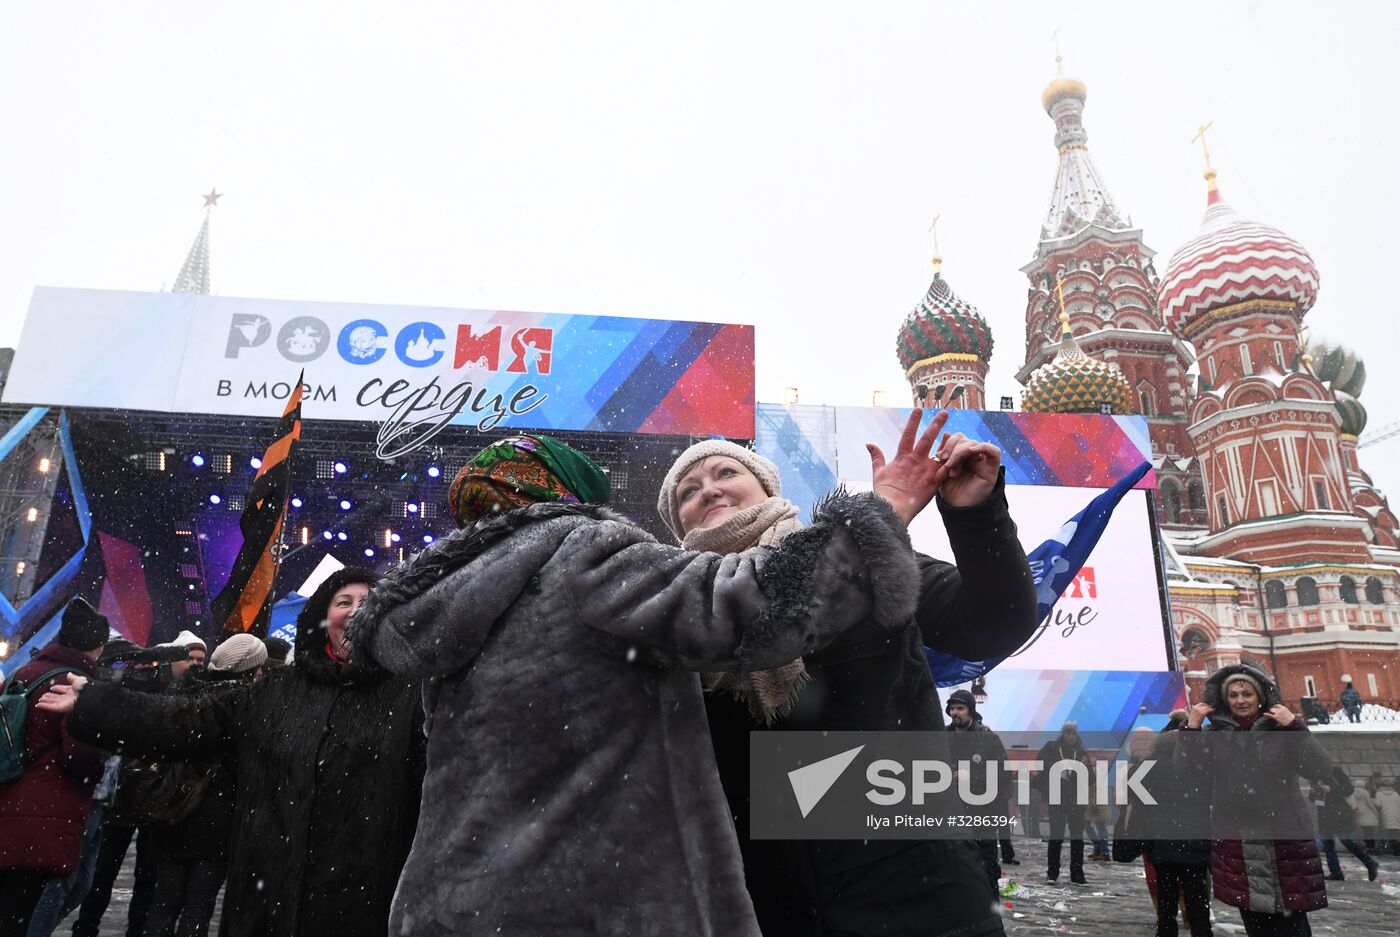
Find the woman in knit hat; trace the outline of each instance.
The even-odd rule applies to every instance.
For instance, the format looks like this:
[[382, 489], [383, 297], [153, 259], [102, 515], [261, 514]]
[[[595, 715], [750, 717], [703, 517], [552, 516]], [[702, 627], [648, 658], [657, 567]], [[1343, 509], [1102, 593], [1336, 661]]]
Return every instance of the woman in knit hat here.
[[[1239, 909], [1249, 936], [1311, 934], [1305, 914], [1328, 906], [1323, 871], [1315, 839], [1312, 816], [1298, 785], [1299, 776], [1324, 783], [1330, 779], [1332, 763], [1325, 749], [1309, 734], [1305, 721], [1283, 706], [1277, 685], [1267, 674], [1243, 663], [1220, 668], [1206, 680], [1202, 701], [1191, 707], [1175, 757], [1191, 771], [1206, 772], [1210, 780], [1212, 811], [1211, 873], [1215, 898]], [[1210, 731], [1200, 731], [1208, 718]]]
[[[871, 445], [872, 487], [908, 523], [936, 496], [958, 566], [917, 555], [921, 587], [914, 616], [894, 622], [866, 621], [827, 646], [761, 670], [705, 673], [706, 705], [713, 748], [743, 852], [746, 882], [765, 937], [830, 933], [1002, 934], [993, 892], [973, 842], [951, 840], [798, 842], [750, 839], [748, 834], [749, 734], [754, 729], [815, 730], [942, 730], [943, 714], [924, 653], [925, 645], [974, 661], [1009, 654], [1030, 637], [1038, 621], [1032, 577], [1006, 505], [999, 448], [954, 434], [938, 438], [949, 414], [939, 412], [920, 436], [922, 411], [910, 414], [893, 460]], [[690, 447], [675, 460], [658, 495], [658, 511], [683, 547], [742, 556], [805, 534], [795, 505], [783, 498], [779, 471], [770, 460], [732, 442], [709, 440]]]
[[[709, 750], [698, 671], [763, 670], [796, 658], [862, 621], [887, 629], [912, 615], [917, 574], [904, 525], [884, 501], [869, 494], [835, 496], [822, 507], [810, 528], [779, 547], [738, 557], [667, 547], [605, 505], [608, 477], [589, 458], [555, 439], [534, 434], [500, 439], [468, 462], [450, 487], [452, 513], [462, 527], [389, 572], [351, 623], [351, 648], [394, 673], [431, 678], [425, 692], [430, 748], [420, 830], [396, 893], [390, 932], [407, 937], [486, 933], [758, 936], [733, 831]], [[779, 607], [775, 594], [806, 595], [812, 606]]]
[[[419, 684], [390, 673], [351, 651], [344, 641], [346, 622], [380, 577], [373, 569], [346, 566], [325, 579], [297, 617], [294, 662], [255, 678], [228, 678], [224, 686], [201, 694], [154, 696], [103, 683], [55, 689], [37, 703], [42, 709], [71, 710], [73, 734], [109, 749], [157, 759], [205, 761], [227, 759], [236, 780], [233, 810], [238, 819], [227, 842], [227, 881], [221, 912], [221, 937], [382, 937], [387, 932], [390, 902], [416, 827], [425, 750]], [[244, 666], [259, 655], [246, 641], [232, 636], [233, 649], [219, 659]]]

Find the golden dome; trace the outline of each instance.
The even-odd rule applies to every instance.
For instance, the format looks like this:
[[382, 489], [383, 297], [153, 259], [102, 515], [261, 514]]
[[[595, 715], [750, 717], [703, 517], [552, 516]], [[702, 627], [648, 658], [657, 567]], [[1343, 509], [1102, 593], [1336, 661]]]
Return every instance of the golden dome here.
[[1048, 84], [1042, 95], [1042, 105], [1048, 111], [1055, 102], [1064, 97], [1077, 97], [1082, 103], [1087, 97], [1087, 87], [1083, 82], [1076, 79], [1064, 77], [1057, 77]]

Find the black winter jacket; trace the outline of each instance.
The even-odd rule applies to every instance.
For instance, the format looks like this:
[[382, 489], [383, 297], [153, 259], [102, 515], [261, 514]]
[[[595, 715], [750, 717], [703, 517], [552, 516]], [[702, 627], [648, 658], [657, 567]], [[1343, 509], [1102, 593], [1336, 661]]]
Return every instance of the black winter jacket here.
[[707, 694], [706, 705], [716, 759], [739, 836], [747, 883], [764, 937], [842, 932], [933, 937], [946, 933], [967, 936], [1002, 933], [991, 890], [972, 844], [959, 841], [751, 841], [748, 824], [748, 751], [750, 730], [834, 730], [939, 731], [945, 729], [943, 709], [923, 651], [925, 645], [972, 660], [1010, 655], [1031, 636], [1038, 622], [1033, 579], [1008, 509], [1002, 480], [980, 505], [957, 509], [937, 500], [958, 565], [919, 555], [920, 593], [914, 621], [901, 632], [879, 634], [859, 629], [804, 659], [810, 678], [791, 714], [769, 727], [752, 719], [746, 706], [727, 694]]
[[[183, 821], [169, 826], [151, 825], [143, 835], [150, 836], [156, 852], [161, 858], [179, 862], [226, 859], [235, 815], [236, 752], [229, 750], [214, 758], [190, 764], [201, 773], [209, 775], [210, 780], [194, 813]], [[196, 668], [172, 688], [171, 693], [182, 698], [196, 699], [235, 691], [241, 684], [250, 680], [237, 674]]]
[[219, 933], [225, 937], [384, 937], [395, 886], [415, 832], [424, 766], [425, 741], [418, 684], [354, 662], [340, 667], [327, 655], [325, 624], [304, 612], [298, 621], [295, 663], [228, 691], [197, 698], [137, 694], [119, 687], [94, 685], [84, 689], [72, 718], [73, 733], [107, 749], [170, 759], [209, 759], [230, 751], [236, 754], [237, 790], [229, 870]]
[[1132, 810], [1145, 812], [1146, 818], [1143, 829], [1148, 839], [1147, 857], [1155, 864], [1209, 867], [1211, 855], [1210, 830], [1211, 802], [1211, 782], [1208, 776], [1188, 768], [1176, 760], [1176, 751], [1180, 736], [1177, 731], [1161, 733], [1154, 742], [1152, 757], [1155, 762], [1143, 785], [1157, 802], [1154, 806], [1134, 803]]

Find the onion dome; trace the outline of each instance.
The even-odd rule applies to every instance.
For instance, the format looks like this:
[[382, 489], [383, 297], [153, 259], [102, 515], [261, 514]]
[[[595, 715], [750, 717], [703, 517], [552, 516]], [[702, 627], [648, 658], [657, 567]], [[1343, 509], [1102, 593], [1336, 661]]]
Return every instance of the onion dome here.
[[955, 294], [938, 269], [942, 262], [935, 257], [935, 275], [925, 297], [907, 316], [898, 333], [896, 351], [901, 365], [907, 373], [919, 364], [933, 359], [954, 355], [988, 361], [993, 351], [993, 337], [987, 322], [976, 309]]
[[1032, 373], [1023, 392], [1023, 410], [1027, 412], [1052, 413], [1101, 413], [1106, 406], [1110, 414], [1121, 415], [1131, 412], [1131, 388], [1123, 372], [1115, 365], [1095, 360], [1084, 353], [1070, 331], [1067, 314], [1061, 312], [1063, 332], [1059, 350], [1055, 358]]
[[1313, 374], [1335, 392], [1339, 391], [1354, 397], [1359, 396], [1365, 384], [1366, 374], [1364, 363], [1354, 352], [1339, 345], [1333, 345], [1323, 342], [1316, 342], [1309, 346]]
[[1200, 232], [1172, 255], [1159, 292], [1159, 309], [1168, 328], [1180, 334], [1211, 310], [1249, 300], [1270, 300], [1295, 303], [1299, 319], [1314, 305], [1320, 281], [1312, 258], [1300, 244], [1277, 229], [1239, 216], [1223, 199], [1215, 186], [1213, 169], [1206, 172], [1209, 185], [1208, 206]]
[[1353, 396], [1342, 391], [1334, 391], [1334, 400], [1340, 419], [1340, 432], [1354, 436], [1360, 436], [1367, 424], [1368, 415], [1363, 405]]

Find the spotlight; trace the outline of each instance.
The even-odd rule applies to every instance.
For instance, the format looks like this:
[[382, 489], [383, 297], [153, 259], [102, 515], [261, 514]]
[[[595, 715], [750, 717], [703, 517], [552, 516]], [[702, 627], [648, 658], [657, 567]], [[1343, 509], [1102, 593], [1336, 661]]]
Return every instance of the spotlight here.
[[352, 509], [353, 505], [351, 501], [347, 499], [342, 499], [339, 503], [340, 509], [343, 511], [348, 511]]
[[250, 467], [256, 470], [262, 468], [262, 463], [261, 459], [255, 456], [250, 458], [249, 463]]
[[435, 541], [433, 535], [429, 534], [424, 534], [422, 539], [425, 544], [430, 544]]
[[345, 474], [348, 470], [345, 463], [338, 461], [334, 463], [333, 469], [336, 474]]
[[391, 529], [386, 528], [384, 532], [384, 546], [387, 547], [391, 546], [395, 538]]
[[392, 533], [390, 537], [392, 543], [399, 543], [401, 539], [400, 535], [396, 533]]
[[375, 553], [373, 548], [366, 547], [363, 552], [366, 557], [373, 557]]
[[294, 497], [290, 499], [290, 503], [291, 507], [299, 509], [303, 506], [303, 500], [299, 497]]
[[196, 467], [203, 467], [205, 464], [205, 458], [200, 454], [196, 453], [191, 458], [191, 464]]
[[39, 461], [38, 467], [39, 473], [49, 473], [51, 466], [51, 460], [47, 457], [42, 457]]
[[341, 531], [336, 533], [337, 539], [342, 542], [348, 540], [348, 536], [345, 532]]
[[329, 541], [334, 538], [334, 534], [329, 530], [325, 530], [322, 535], [325, 540]]
[[219, 505], [222, 501], [221, 497], [217, 494], [210, 494], [208, 497], [209, 503], [212, 505]]
[[415, 514], [419, 512], [419, 507], [417, 503], [413, 502], [408, 502], [405, 506], [408, 513]]
[[435, 465], [430, 465], [427, 470], [427, 475], [431, 478], [438, 478], [442, 472], [439, 467]]

